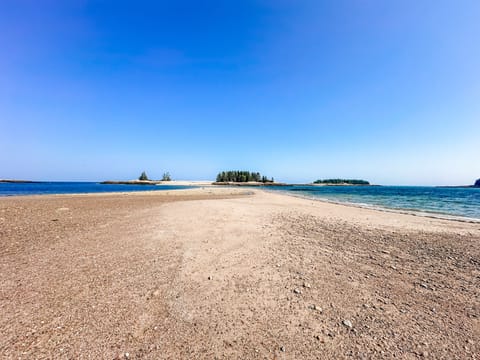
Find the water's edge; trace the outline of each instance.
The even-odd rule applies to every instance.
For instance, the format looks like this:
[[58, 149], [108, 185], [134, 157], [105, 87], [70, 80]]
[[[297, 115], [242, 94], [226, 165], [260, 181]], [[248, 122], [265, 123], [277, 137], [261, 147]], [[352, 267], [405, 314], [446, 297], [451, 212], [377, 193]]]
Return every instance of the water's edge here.
[[292, 197], [316, 201], [333, 204], [378, 211], [385, 212], [408, 215], [437, 219], [461, 222], [464, 223], [469, 223], [480, 224], [480, 218], [477, 218], [439, 213], [428, 211], [413, 210], [392, 208], [382, 206], [342, 201], [336, 201], [329, 199], [313, 196], [295, 194], [291, 192], [278, 190], [262, 189], [264, 191], [274, 193], [280, 193]]

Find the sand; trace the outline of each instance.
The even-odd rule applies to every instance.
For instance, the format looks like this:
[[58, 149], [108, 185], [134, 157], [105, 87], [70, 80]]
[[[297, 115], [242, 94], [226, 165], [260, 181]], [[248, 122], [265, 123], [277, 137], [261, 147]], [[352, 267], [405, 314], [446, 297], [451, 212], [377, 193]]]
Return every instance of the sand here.
[[161, 192], [115, 194], [39, 196], [0, 198], [0, 358], [31, 359], [53, 358], [242, 359], [420, 358], [473, 359], [480, 358], [480, 224], [443, 220], [357, 208], [302, 199], [256, 190], [207, 187], [202, 189]]

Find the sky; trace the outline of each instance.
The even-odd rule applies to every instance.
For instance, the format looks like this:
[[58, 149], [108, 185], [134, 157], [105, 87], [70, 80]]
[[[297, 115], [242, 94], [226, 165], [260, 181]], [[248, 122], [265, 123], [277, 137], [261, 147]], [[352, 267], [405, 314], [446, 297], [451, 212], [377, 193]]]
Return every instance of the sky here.
[[324, 178], [361, 178], [377, 184], [408, 185], [472, 184], [480, 172], [480, 1], [361, 0], [303, 1], [271, 0], [245, 1], [128, 1], [1, 0], [0, 9], [0, 178], [90, 181], [137, 178], [144, 169], [151, 178], [160, 178], [166, 170], [176, 179], [214, 179], [218, 171], [233, 169], [258, 171], [280, 182], [307, 182]]

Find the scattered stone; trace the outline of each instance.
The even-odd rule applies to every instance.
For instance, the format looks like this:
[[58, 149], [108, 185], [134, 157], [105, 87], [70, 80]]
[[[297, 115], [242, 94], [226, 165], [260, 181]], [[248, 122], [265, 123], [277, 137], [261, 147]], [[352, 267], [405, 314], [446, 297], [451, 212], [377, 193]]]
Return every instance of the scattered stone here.
[[131, 355], [127, 352], [124, 353], [124, 358], [128, 359], [130, 356]]
[[212, 276], [208, 276], [208, 280], [212, 280]]
[[285, 347], [283, 346], [281, 346], [280, 349], [281, 352], [285, 352]]
[[311, 288], [311, 285], [308, 283], [304, 282], [303, 285], [304, 288]]
[[296, 288], [292, 291], [296, 294], [301, 294], [301, 291], [297, 288]]
[[353, 325], [352, 325], [351, 321], [347, 320], [343, 320], [342, 324], [347, 327], [347, 328], [352, 329]]
[[422, 288], [429, 289], [429, 286], [427, 284], [423, 283], [420, 284], [420, 285]]

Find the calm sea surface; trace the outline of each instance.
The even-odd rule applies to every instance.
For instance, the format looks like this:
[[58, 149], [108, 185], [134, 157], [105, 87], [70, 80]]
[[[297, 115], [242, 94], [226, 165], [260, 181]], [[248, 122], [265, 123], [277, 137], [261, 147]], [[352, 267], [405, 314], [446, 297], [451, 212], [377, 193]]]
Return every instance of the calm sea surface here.
[[343, 203], [351, 203], [368, 207], [384, 208], [404, 211], [423, 212], [454, 216], [466, 217], [480, 220], [480, 188], [448, 188], [426, 187], [402, 186], [289, 186], [287, 187], [267, 187], [271, 190], [285, 192], [299, 196], [314, 198]]
[[184, 189], [193, 188], [189, 186], [165, 185], [134, 185], [112, 184], [102, 184], [94, 182], [42, 182], [38, 183], [0, 183], [0, 196], [27, 195], [50, 194], [68, 194], [91, 193], [116, 192], [152, 191], [153, 190], [158, 191], [167, 190]]

